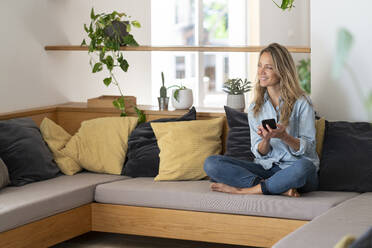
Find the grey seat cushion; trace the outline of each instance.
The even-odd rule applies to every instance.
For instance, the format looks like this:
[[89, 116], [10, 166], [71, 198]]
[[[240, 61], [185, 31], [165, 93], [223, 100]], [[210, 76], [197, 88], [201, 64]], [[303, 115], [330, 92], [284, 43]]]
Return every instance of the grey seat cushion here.
[[89, 173], [88, 171], [71, 176], [60, 176], [56, 178], [29, 184], [19, 187], [6, 187], [0, 191], [0, 232], [8, 230], [67, 210], [89, 203], [93, 201], [95, 187], [98, 184], [128, 178], [123, 176]]
[[348, 200], [331, 209], [325, 213], [319, 216], [309, 223], [303, 226], [294, 232], [290, 234], [278, 242], [272, 247], [279, 248], [292, 248], [298, 247], [307, 248], [311, 248], [315, 247], [320, 248], [327, 248], [332, 247], [346, 235], [352, 235], [358, 237], [368, 230], [369, 227], [372, 226], [372, 193], [363, 193], [363, 194]]
[[210, 182], [206, 180], [200, 181], [153, 182], [153, 178], [136, 178], [127, 180], [98, 185], [96, 189], [95, 200], [101, 203], [122, 204], [127, 205], [177, 209], [238, 214], [275, 217], [306, 220], [310, 220], [326, 211], [339, 203], [357, 195], [359, 193], [345, 192], [313, 192], [306, 194], [299, 198], [293, 198], [282, 196], [250, 195], [235, 195], [211, 191], [209, 187]]

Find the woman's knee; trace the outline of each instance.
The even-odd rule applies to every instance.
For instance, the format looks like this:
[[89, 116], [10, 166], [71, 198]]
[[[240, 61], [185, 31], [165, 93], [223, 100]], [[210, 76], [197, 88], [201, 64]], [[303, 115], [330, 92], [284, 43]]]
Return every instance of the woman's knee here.
[[297, 168], [298, 172], [297, 173], [304, 175], [308, 175], [314, 173], [315, 173], [316, 169], [315, 165], [310, 160], [306, 159], [301, 159], [297, 162], [298, 164]]
[[204, 170], [208, 176], [211, 176], [215, 174], [218, 170], [218, 169], [221, 159], [222, 156], [220, 155], [212, 155], [207, 158], [204, 163]]

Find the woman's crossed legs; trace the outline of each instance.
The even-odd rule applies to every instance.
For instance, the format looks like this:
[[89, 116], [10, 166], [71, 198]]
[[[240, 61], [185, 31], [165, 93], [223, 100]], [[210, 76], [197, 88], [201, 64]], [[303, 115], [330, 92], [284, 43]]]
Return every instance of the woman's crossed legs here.
[[217, 191], [229, 193], [242, 194], [282, 194], [295, 197], [299, 196], [297, 189], [301, 192], [307, 192], [316, 190], [318, 183], [316, 169], [312, 162], [306, 159], [300, 159], [291, 166], [282, 170], [278, 165], [273, 165], [272, 169], [266, 170], [260, 165], [253, 162], [240, 160], [225, 156], [216, 155], [207, 158], [204, 165], [204, 170], [214, 183], [211, 184], [211, 189]]

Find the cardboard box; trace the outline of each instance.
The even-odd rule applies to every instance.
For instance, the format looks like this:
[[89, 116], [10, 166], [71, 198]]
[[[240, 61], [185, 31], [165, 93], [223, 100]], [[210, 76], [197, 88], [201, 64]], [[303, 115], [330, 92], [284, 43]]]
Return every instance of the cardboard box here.
[[[115, 108], [112, 102], [116, 99], [120, 97], [121, 96], [115, 95], [117, 96], [111, 95], [102, 95], [102, 96], [95, 98], [89, 98], [87, 102], [88, 108]], [[136, 97], [134, 96], [124, 96], [124, 100], [126, 112], [135, 112], [134, 109], [136, 105]]]

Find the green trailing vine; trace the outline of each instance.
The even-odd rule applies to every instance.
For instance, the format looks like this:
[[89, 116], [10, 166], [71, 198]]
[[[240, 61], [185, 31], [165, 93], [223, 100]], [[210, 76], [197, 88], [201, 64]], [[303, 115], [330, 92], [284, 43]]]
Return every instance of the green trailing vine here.
[[[83, 46], [88, 46], [88, 53], [90, 56], [90, 64], [92, 68], [92, 73], [96, 73], [102, 71], [105, 67], [108, 72], [108, 77], [104, 78], [103, 82], [107, 87], [113, 84], [118, 88], [120, 95], [121, 96], [113, 101], [114, 106], [121, 111], [121, 116], [127, 116], [124, 99], [124, 95], [116, 78], [113, 71], [117, 68], [124, 72], [128, 72], [129, 65], [128, 61], [124, 58], [123, 53], [120, 49], [120, 46], [138, 46], [138, 44], [131, 33], [132, 27], [138, 28], [142, 27], [139, 22], [131, 19], [127, 14], [114, 11], [108, 14], [103, 13], [99, 14], [95, 14], [93, 7], [90, 14], [91, 21], [89, 25], [84, 24], [84, 29], [90, 39], [89, 45], [84, 38], [81, 44]], [[144, 122], [146, 118], [143, 112], [136, 107], [134, 107], [139, 119], [139, 123]]]

